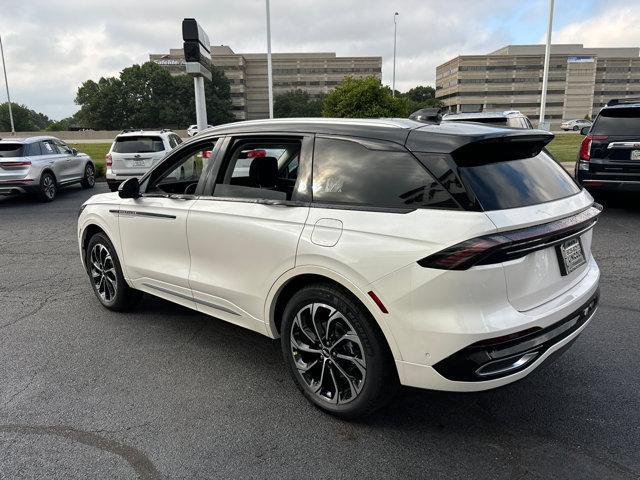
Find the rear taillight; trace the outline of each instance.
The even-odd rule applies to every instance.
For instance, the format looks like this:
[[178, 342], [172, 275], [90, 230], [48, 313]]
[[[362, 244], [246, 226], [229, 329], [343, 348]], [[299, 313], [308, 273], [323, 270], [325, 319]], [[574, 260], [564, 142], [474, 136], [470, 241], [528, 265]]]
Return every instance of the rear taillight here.
[[33, 162], [29, 161], [18, 161], [14, 162], [0, 162], [0, 166], [4, 168], [20, 167], [31, 166]]
[[111, 167], [112, 165], [112, 157], [110, 153], [107, 153], [105, 157], [107, 167]]
[[483, 236], [464, 241], [428, 256], [416, 262], [422, 267], [446, 270], [465, 270], [473, 266], [499, 263], [523, 257], [534, 251], [544, 249], [558, 244], [570, 237], [577, 237], [594, 226], [602, 209], [601, 205], [595, 204], [588, 209], [573, 216], [540, 225]]
[[202, 152], [202, 158], [207, 158], [207, 159], [212, 157], [212, 153], [214, 153], [210, 150], [206, 150]]
[[590, 161], [590, 155], [591, 145], [593, 140], [606, 140], [609, 136], [595, 135], [596, 136], [591, 135], [587, 135], [583, 140], [581, 144], [579, 155], [580, 160], [586, 161]]

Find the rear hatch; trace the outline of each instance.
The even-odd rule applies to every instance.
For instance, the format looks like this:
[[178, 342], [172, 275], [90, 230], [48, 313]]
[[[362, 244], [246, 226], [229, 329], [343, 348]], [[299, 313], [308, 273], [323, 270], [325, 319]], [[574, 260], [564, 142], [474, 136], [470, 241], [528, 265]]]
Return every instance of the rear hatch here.
[[590, 148], [589, 171], [602, 177], [602, 179], [615, 179], [619, 175], [631, 176], [633, 180], [640, 179], [640, 106], [622, 106], [603, 109], [597, 118], [585, 142], [591, 142]]
[[116, 138], [112, 146], [111, 153], [112, 163], [111, 172], [117, 175], [136, 176], [142, 175], [165, 156], [165, 149], [163, 141], [161, 137], [156, 135], [123, 135]]
[[[494, 131], [479, 131], [475, 138], [467, 131], [468, 137], [454, 139], [462, 145], [455, 145], [446, 161], [452, 170], [446, 176], [442, 170], [434, 172], [438, 178], [450, 178], [453, 171], [458, 179], [458, 190], [463, 189], [470, 200], [467, 208], [483, 211], [496, 227], [496, 231], [451, 247], [424, 260], [422, 265], [438, 268], [461, 269], [501, 264], [505, 275], [508, 300], [518, 311], [526, 311], [543, 304], [571, 289], [586, 275], [591, 257], [591, 242], [592, 228], [601, 210], [593, 206], [593, 198], [575, 182], [543, 147], [554, 137], [547, 132], [532, 130], [512, 130], [494, 129]], [[449, 186], [442, 184], [454, 194]]]
[[0, 182], [9, 183], [13, 180], [18, 180], [24, 178], [28, 173], [31, 163], [26, 156], [27, 145], [20, 143], [10, 143], [0, 142]]

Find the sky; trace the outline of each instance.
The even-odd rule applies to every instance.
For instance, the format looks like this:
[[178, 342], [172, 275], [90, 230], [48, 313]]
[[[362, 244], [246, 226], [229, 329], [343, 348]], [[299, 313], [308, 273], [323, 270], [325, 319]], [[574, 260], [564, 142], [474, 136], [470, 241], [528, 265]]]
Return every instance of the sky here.
[[[181, 19], [195, 17], [208, 33], [212, 43], [229, 45], [236, 53], [266, 52], [265, 0], [138, 0], [134, 2], [115, 0], [0, 0], [0, 33], [4, 46], [12, 101], [23, 104], [54, 119], [65, 118], [79, 109], [73, 101], [78, 87], [84, 80], [116, 75], [125, 67], [148, 60], [149, 53], [163, 53], [182, 46]], [[393, 14], [398, 11], [396, 88], [402, 92], [416, 85], [434, 85], [436, 66], [460, 54], [484, 54], [508, 44], [544, 43], [548, 0], [398, 0], [394, 1], [304, 0], [271, 0], [272, 52], [335, 52], [340, 56], [383, 56], [382, 82], [391, 85], [393, 54]], [[582, 43], [588, 47], [640, 47], [640, 0], [556, 0], [553, 34], [553, 43]], [[0, 102], [6, 101], [4, 81], [0, 76]]]

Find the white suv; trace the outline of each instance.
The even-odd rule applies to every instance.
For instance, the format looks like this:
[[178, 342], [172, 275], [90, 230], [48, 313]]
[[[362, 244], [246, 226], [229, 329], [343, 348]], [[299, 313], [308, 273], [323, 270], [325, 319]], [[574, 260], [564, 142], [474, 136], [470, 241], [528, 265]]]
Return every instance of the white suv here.
[[234, 123], [206, 131], [173, 151], [142, 178], [127, 180], [118, 193], [95, 195], [83, 205], [78, 224], [80, 254], [96, 296], [107, 309], [120, 310], [132, 306], [143, 291], [274, 338], [280, 337], [284, 359], [298, 387], [311, 402], [330, 413], [347, 417], [367, 414], [390, 399], [399, 384], [436, 390], [477, 391], [498, 387], [520, 379], [570, 345], [590, 322], [597, 307], [599, 271], [591, 252], [592, 230], [602, 208], [543, 149], [554, 136], [547, 132], [454, 122], [432, 125], [406, 120], [285, 119]]
[[106, 180], [111, 191], [115, 191], [124, 180], [133, 177], [141, 177], [153, 166], [157, 164], [171, 150], [182, 143], [182, 139], [170, 130], [163, 129], [159, 131], [125, 130], [115, 138], [109, 151], [106, 155]]

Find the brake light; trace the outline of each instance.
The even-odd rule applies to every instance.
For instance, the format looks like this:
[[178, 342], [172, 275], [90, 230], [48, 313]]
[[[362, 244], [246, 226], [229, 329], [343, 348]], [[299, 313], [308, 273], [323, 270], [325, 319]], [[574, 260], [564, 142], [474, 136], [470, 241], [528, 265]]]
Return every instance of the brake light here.
[[264, 157], [265, 157], [267, 153], [266, 150], [262, 149], [257, 149], [247, 152], [247, 158]]
[[587, 135], [583, 140], [581, 144], [579, 155], [580, 160], [586, 161], [590, 161], [590, 152], [593, 139], [594, 140], [606, 140], [609, 136], [595, 135]]
[[111, 167], [112, 165], [112, 157], [110, 153], [107, 153], [105, 157], [107, 167]]
[[212, 151], [210, 150], [206, 150], [202, 152], [202, 158], [211, 158], [212, 156]]
[[500, 263], [523, 257], [534, 251], [551, 247], [560, 243], [571, 237], [576, 237], [582, 234], [594, 226], [602, 209], [601, 205], [595, 204], [588, 209], [573, 216], [543, 224], [479, 237], [464, 241], [423, 258], [417, 262], [422, 267], [446, 270], [465, 270], [476, 265], [484, 265]]
[[0, 166], [4, 167], [2, 168], [18, 167], [31, 166], [33, 162], [29, 161], [18, 161], [16, 162], [0, 162]]

